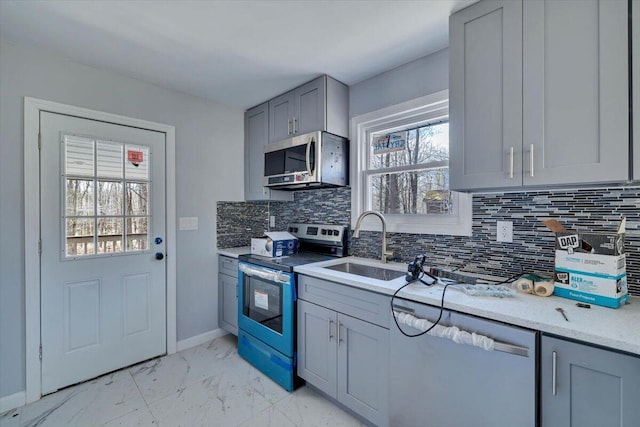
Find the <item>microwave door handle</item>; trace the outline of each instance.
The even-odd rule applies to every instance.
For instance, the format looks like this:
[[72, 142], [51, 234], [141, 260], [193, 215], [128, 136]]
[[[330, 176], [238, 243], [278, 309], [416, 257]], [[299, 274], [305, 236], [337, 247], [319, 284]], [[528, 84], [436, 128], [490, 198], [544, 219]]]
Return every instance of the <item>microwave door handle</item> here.
[[306, 166], [308, 175], [311, 176], [313, 172], [311, 168], [311, 161], [310, 157], [311, 147], [313, 143], [314, 145], [314, 140], [312, 139], [307, 143], [306, 152]]

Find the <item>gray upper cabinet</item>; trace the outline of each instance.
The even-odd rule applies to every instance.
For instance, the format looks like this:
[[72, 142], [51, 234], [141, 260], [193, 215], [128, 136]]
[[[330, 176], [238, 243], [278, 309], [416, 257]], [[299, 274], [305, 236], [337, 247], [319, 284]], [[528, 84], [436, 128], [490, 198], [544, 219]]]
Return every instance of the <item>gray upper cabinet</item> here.
[[499, 187], [514, 187], [522, 185], [521, 163], [522, 125], [522, 2], [511, 0], [490, 0], [477, 3], [455, 14], [450, 17], [450, 185], [451, 189], [465, 189]]
[[633, 62], [632, 67], [633, 73], [632, 77], [633, 97], [633, 140], [634, 144], [633, 151], [633, 180], [640, 180], [640, 0], [632, 0], [632, 34]]
[[451, 188], [462, 190], [619, 182], [629, 179], [627, 2], [622, 0], [564, 1], [536, 1], [490, 0], [477, 3], [450, 17], [450, 58]]
[[314, 80], [269, 101], [269, 142], [276, 142], [292, 136], [317, 131], [327, 131], [343, 137], [348, 137], [348, 87], [332, 78], [327, 76], [322, 76]]
[[269, 121], [268, 140], [270, 142], [276, 142], [287, 138], [292, 135], [292, 131], [294, 112], [294, 91], [290, 91], [271, 100], [268, 103], [270, 122]]
[[266, 102], [245, 112], [245, 181], [244, 185], [245, 191], [245, 200], [292, 200], [293, 194], [290, 192], [271, 190], [263, 186], [264, 176], [264, 147], [268, 144], [269, 136], [269, 103]]
[[626, 427], [637, 426], [640, 419], [640, 406], [636, 403], [640, 389], [640, 358], [552, 337], [543, 336], [541, 342], [541, 373], [540, 382], [541, 410], [541, 427], [565, 426], [570, 427], [598, 427], [605, 426]]
[[523, 165], [525, 185], [573, 184], [617, 182], [629, 179], [629, 124], [628, 24], [628, 8], [626, 0], [600, 0], [596, 1], [524, 1], [523, 6]]

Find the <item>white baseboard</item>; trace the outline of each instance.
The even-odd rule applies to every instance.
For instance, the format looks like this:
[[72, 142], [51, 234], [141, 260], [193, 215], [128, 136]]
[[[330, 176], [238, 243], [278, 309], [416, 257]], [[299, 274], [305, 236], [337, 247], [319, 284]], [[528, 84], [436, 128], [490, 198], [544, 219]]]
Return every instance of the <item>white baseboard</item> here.
[[7, 396], [0, 398], [0, 414], [13, 409], [17, 408], [26, 404], [26, 395], [25, 390], [17, 393]]
[[203, 333], [177, 342], [177, 352], [200, 345], [212, 340], [228, 334], [228, 332], [220, 328], [214, 330]]

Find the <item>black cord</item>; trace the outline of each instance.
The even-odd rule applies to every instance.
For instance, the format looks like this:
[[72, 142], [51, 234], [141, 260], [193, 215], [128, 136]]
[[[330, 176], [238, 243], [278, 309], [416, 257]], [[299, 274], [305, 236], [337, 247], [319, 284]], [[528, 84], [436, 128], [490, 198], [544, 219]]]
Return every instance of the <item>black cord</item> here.
[[444, 301], [445, 295], [447, 288], [450, 284], [444, 284], [444, 287], [441, 299], [440, 308], [440, 312], [438, 317], [431, 327], [424, 331], [417, 334], [408, 334], [404, 331], [403, 331], [398, 322], [394, 310], [394, 300], [399, 292], [403, 289], [409, 285], [418, 281], [423, 283], [429, 287], [437, 282], [437, 278], [435, 278], [429, 274], [426, 274], [430, 277], [436, 279], [430, 284], [426, 282], [422, 279], [426, 272], [421, 269], [421, 275], [416, 279], [411, 281], [407, 281], [407, 283], [396, 290], [392, 296], [391, 301], [391, 310], [394, 321], [398, 329], [404, 336], [409, 337], [418, 337], [423, 335], [431, 331], [440, 321], [442, 317], [443, 313]]

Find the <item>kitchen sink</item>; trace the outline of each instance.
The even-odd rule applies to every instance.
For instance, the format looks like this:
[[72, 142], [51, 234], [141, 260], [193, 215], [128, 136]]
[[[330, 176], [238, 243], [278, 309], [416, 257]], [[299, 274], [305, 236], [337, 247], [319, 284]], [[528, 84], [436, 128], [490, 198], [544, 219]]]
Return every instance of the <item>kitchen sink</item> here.
[[380, 280], [387, 281], [393, 280], [398, 278], [404, 276], [404, 272], [368, 265], [349, 262], [346, 262], [330, 266], [324, 267], [332, 270]]

